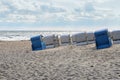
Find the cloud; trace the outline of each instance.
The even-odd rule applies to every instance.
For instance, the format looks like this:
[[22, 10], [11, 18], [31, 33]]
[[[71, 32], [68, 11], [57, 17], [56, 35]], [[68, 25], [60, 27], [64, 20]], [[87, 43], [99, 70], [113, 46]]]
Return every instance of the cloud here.
[[56, 13], [65, 12], [65, 9], [63, 9], [59, 7], [55, 7], [51, 6], [41, 5], [40, 8], [43, 12]]
[[[120, 1], [116, 0], [74, 0], [76, 1], [70, 0], [0, 0], [0, 22], [4, 22], [2, 23], [8, 22], [12, 22], [21, 23], [21, 22], [29, 24], [33, 23], [39, 23], [37, 24], [41, 26], [43, 25], [47, 25], [56, 26], [60, 25], [64, 26], [68, 25], [79, 25], [83, 26], [96, 25], [105, 25], [109, 23], [112, 25], [113, 24], [119, 24], [120, 19], [118, 18], [120, 14], [119, 7], [120, 7], [119, 5]], [[112, 20], [117, 20], [116, 22]], [[117, 5], [114, 5], [115, 4]]]

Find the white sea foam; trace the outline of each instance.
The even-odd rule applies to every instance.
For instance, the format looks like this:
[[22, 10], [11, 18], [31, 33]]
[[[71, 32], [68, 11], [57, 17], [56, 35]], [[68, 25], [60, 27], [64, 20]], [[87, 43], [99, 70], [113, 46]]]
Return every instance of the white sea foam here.
[[45, 36], [54, 34], [59, 35], [68, 34], [72, 34], [80, 32], [81, 31], [0, 31], [0, 40], [3, 41], [14, 41], [18, 40], [16, 41], [23, 40], [30, 40], [30, 38], [37, 35], [41, 35]]

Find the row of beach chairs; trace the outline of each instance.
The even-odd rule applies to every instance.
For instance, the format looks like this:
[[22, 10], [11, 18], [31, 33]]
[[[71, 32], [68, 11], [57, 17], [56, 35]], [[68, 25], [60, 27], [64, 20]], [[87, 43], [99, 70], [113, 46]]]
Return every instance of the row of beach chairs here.
[[43, 37], [42, 40], [42, 41], [46, 43], [46, 48], [56, 47], [59, 46], [63, 46], [73, 44], [77, 45], [88, 44], [88, 42], [90, 42], [94, 41], [94, 34], [92, 33], [86, 34], [88, 33], [76, 33], [78, 34], [69, 35], [71, 34], [61, 35], [55, 35], [55, 34]]
[[[55, 34], [47, 36], [43, 36], [43, 38], [41, 35], [39, 40], [45, 44], [41, 44], [45, 46], [46, 47], [43, 47], [43, 49], [46, 48], [52, 48], [60, 46], [71, 45], [78, 45], [76, 46], [88, 44], [95, 43], [95, 33], [91, 32], [88, 33], [85, 32], [81, 33], [71, 34], [73, 35], [69, 34], [63, 35], [55, 35]], [[120, 39], [120, 31], [119, 30], [117, 31], [108, 32], [109, 37], [115, 42], [115, 41], [119, 41]], [[35, 40], [34, 40], [36, 43], [37, 43]], [[33, 38], [35, 39], [35, 37]], [[31, 39], [32, 41], [32, 38]]]

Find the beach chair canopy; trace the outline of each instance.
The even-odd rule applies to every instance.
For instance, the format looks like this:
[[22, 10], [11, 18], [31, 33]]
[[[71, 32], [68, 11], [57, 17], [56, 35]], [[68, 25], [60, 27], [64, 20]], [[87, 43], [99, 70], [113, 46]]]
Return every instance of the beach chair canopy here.
[[88, 33], [87, 34], [87, 40], [90, 41], [94, 41], [94, 33], [92, 32]]
[[72, 44], [80, 46], [80, 45], [84, 45], [87, 44], [87, 37], [85, 32], [83, 33], [77, 33], [72, 35]]
[[44, 37], [43, 38], [43, 43], [44, 41], [46, 45], [53, 45], [54, 44], [56, 39], [55, 35], [49, 35]]
[[70, 35], [62, 35], [60, 36], [61, 42], [62, 43], [70, 43]]
[[44, 37], [43, 38], [43, 42], [45, 42], [46, 46], [46, 48], [51, 48], [56, 47], [57, 41], [57, 37], [54, 35], [49, 35]]
[[106, 29], [104, 30], [96, 31], [94, 34], [95, 36], [96, 48], [99, 49], [107, 48], [111, 46], [112, 46], [112, 42], [108, 34], [108, 30]]
[[116, 30], [118, 31], [112, 31], [111, 34], [114, 41], [120, 40], [120, 30]]
[[32, 45], [31, 44], [32, 48], [33, 51], [38, 50], [42, 50], [46, 48], [45, 44], [46, 43], [42, 42], [42, 37], [40, 36], [33, 36], [35, 37], [31, 37], [31, 40], [30, 38]]
[[95, 39], [94, 34], [93, 32], [89, 32], [88, 34], [87, 32], [87, 43], [90, 44], [95, 43]]
[[86, 42], [87, 41], [86, 36], [87, 38], [86, 33], [76, 33], [78, 34], [73, 34], [72, 37], [73, 42], [78, 42], [76, 43], [82, 42]]
[[66, 45], [71, 44], [71, 38], [69, 34], [65, 34], [67, 35], [63, 35], [59, 36], [59, 45]]

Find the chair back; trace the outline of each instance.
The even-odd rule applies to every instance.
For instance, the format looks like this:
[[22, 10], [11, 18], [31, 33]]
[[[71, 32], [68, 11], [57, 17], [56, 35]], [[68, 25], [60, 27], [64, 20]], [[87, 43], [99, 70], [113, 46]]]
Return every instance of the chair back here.
[[71, 39], [70, 34], [65, 34], [67, 35], [61, 35], [59, 39], [60, 39], [60, 45], [64, 45], [71, 44]]
[[50, 35], [43, 37], [43, 42], [45, 42], [46, 46], [46, 48], [53, 48], [58, 46], [58, 41], [57, 36], [53, 34], [54, 35]]
[[104, 30], [96, 31], [94, 34], [95, 36], [96, 48], [99, 49], [107, 48], [111, 46], [112, 46], [112, 42], [108, 34], [108, 30], [106, 29]]
[[39, 36], [30, 37], [32, 38], [30, 39], [32, 44], [31, 43], [32, 49], [33, 51], [38, 50], [42, 50], [46, 48], [45, 44], [46, 43], [42, 42], [42, 38], [39, 34]]
[[120, 40], [120, 30], [116, 31], [113, 31], [111, 32], [112, 38], [114, 41], [119, 40]]

